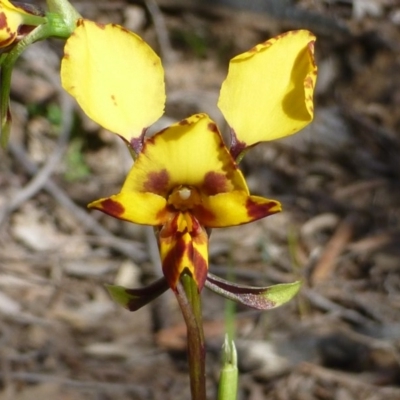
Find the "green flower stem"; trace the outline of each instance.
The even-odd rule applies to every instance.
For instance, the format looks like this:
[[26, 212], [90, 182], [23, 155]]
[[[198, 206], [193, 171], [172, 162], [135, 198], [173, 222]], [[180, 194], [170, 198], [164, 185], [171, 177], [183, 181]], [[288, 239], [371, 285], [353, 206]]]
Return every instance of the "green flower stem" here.
[[45, 23], [38, 26], [23, 38], [18, 43], [8, 54], [4, 55], [0, 58], [1, 66], [0, 80], [1, 84], [0, 91], [0, 119], [1, 123], [0, 130], [0, 145], [4, 148], [7, 144], [10, 131], [10, 116], [8, 112], [9, 108], [9, 99], [11, 83], [12, 70], [18, 58], [27, 47], [35, 42], [46, 39], [50, 37], [55, 37], [67, 39], [72, 33], [75, 28], [76, 19], [72, 24], [72, 14], [75, 18], [79, 18], [79, 14], [70, 12], [67, 16], [50, 13], [46, 14]]
[[205, 365], [205, 346], [202, 320], [201, 299], [197, 284], [189, 274], [183, 273], [177, 287], [176, 294], [187, 328], [188, 358], [190, 374], [190, 380], [192, 400], [206, 400]]
[[6, 56], [1, 58], [1, 65], [0, 80], [1, 84], [0, 105], [1, 127], [0, 133], [1, 145], [4, 148], [7, 144], [10, 131], [10, 124], [8, 112], [9, 106], [9, 99], [11, 84], [11, 79], [12, 71], [16, 61], [26, 47], [38, 40], [43, 36], [43, 32], [46, 28], [47, 24], [44, 24], [37, 27], [20, 41]]
[[21, 25], [25, 25], [36, 26], [43, 24], [47, 22], [46, 18], [38, 15], [28, 14], [22, 14], [23, 22]]
[[63, 25], [67, 27], [71, 32], [75, 29], [76, 22], [81, 16], [69, 2], [68, 0], [46, 0], [49, 12], [55, 15], [60, 16], [63, 22]]

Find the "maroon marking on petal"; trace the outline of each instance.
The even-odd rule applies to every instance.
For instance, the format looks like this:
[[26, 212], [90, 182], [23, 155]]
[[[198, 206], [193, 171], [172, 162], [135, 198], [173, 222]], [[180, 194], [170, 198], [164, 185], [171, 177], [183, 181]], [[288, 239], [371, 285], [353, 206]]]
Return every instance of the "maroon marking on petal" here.
[[175, 290], [180, 274], [178, 267], [184, 255], [186, 250], [186, 246], [181, 234], [177, 233], [175, 237], [175, 246], [172, 248], [170, 250], [164, 259], [162, 265], [163, 273], [171, 289]]
[[169, 238], [173, 236], [174, 236], [177, 231], [178, 227], [177, 222], [179, 215], [177, 212], [171, 214], [171, 218], [160, 230], [157, 236], [161, 239]]
[[3, 12], [1, 12], [0, 15], [0, 29], [3, 29], [7, 27], [7, 17], [5, 13]]
[[150, 172], [147, 176], [147, 180], [144, 184], [143, 189], [148, 192], [154, 193], [160, 195], [166, 195], [168, 190], [169, 180], [169, 175], [168, 170], [164, 169], [157, 172]]
[[207, 129], [215, 133], [219, 133], [219, 132], [218, 128], [216, 124], [212, 122], [210, 122], [209, 124], [208, 122]]
[[201, 205], [197, 205], [192, 211], [192, 212], [195, 217], [200, 223], [201, 225], [206, 226], [212, 225], [215, 220], [216, 217], [214, 213], [207, 209], [203, 206]]
[[194, 278], [200, 291], [201, 291], [205, 283], [207, 277], [208, 269], [208, 264], [207, 260], [205, 260], [199, 251], [192, 247], [192, 251], [190, 255], [190, 259], [193, 261], [194, 271]]
[[179, 121], [179, 125], [183, 126], [186, 125], [190, 125], [190, 122], [186, 119], [182, 119], [184, 120]]
[[[78, 27], [84, 24], [84, 23], [83, 19], [78, 19], [77, 24], [76, 22], [77, 26]], [[71, 34], [74, 35], [74, 33]]]
[[224, 174], [212, 171], [210, 171], [205, 175], [203, 185], [202, 183], [201, 190], [202, 192], [209, 196], [214, 195], [219, 193], [223, 193], [228, 191], [227, 178]]
[[141, 133], [139, 137], [132, 137], [128, 143], [136, 154], [138, 155], [142, 150], [144, 146], [144, 140], [147, 129], [148, 128], [143, 128]]
[[116, 217], [118, 217], [124, 213], [125, 209], [122, 204], [113, 200], [109, 198], [104, 200], [101, 203], [102, 211], [106, 212], [106, 213]]
[[114, 105], [117, 106], [117, 102], [115, 96], [113, 95], [111, 95], [111, 99]]
[[230, 150], [229, 148], [230, 153], [234, 160], [236, 160], [239, 156], [246, 148], [247, 147], [246, 143], [238, 140], [235, 130], [231, 128], [230, 131], [231, 141]]
[[252, 219], [254, 221], [276, 213], [280, 211], [279, 210], [275, 211], [271, 211], [272, 208], [276, 206], [276, 202], [272, 201], [269, 202], [265, 204], [259, 204], [251, 200], [250, 196], [246, 202], [247, 213]]

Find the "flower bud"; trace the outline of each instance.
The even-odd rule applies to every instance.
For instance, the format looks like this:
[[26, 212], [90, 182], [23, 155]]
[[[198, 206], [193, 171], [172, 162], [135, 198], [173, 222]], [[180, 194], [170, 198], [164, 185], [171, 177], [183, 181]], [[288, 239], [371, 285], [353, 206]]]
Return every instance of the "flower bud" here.
[[11, 45], [19, 39], [21, 35], [28, 33], [32, 28], [46, 21], [44, 17], [40, 16], [39, 13], [30, 6], [16, 6], [7, 0], [0, 0], [0, 48], [4, 48]]

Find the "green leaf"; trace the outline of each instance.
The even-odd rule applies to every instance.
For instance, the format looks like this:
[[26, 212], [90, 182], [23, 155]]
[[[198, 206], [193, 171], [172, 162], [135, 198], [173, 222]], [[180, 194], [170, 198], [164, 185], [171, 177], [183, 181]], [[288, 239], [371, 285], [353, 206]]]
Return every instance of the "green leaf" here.
[[227, 281], [214, 275], [209, 272], [205, 285], [209, 289], [226, 298], [237, 302], [258, 310], [266, 310], [278, 307], [290, 301], [298, 292], [301, 286], [301, 282], [297, 281], [292, 283], [283, 284], [279, 284], [267, 287], [257, 287], [242, 285]]
[[105, 285], [108, 291], [114, 301], [130, 311], [135, 311], [146, 305], [166, 291], [169, 287], [167, 282], [164, 277], [156, 281], [150, 285], [142, 288], [133, 289], [129, 289], [121, 286], [113, 285]]

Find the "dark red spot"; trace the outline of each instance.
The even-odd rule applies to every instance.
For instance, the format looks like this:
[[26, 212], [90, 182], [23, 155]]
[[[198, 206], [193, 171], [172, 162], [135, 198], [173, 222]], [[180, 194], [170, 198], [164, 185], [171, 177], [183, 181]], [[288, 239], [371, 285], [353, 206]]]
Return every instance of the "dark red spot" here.
[[4, 12], [1, 12], [0, 15], [0, 29], [3, 29], [7, 27], [7, 18]]
[[78, 19], [77, 24], [76, 22], [77, 26], [78, 27], [84, 24], [84, 20], [82, 19]]
[[227, 192], [228, 190], [227, 179], [225, 175], [221, 173], [210, 171], [205, 175], [203, 185], [202, 183], [201, 191], [210, 196], [220, 193]]
[[121, 216], [125, 211], [125, 209], [122, 204], [113, 200], [109, 198], [104, 200], [101, 203], [101, 210], [110, 215], [117, 217]]
[[279, 208], [273, 211], [272, 210], [276, 205], [277, 207], [277, 202], [276, 202], [272, 200], [267, 203], [260, 204], [255, 202], [249, 197], [246, 202], [247, 213], [252, 219], [254, 221], [276, 213], [279, 212]]
[[156, 172], [152, 172], [147, 175], [147, 180], [144, 184], [144, 191], [149, 192], [164, 196], [167, 194], [169, 182], [169, 175], [166, 169]]
[[70, 57], [71, 56], [67, 53], [64, 53], [64, 59], [68, 60]]
[[180, 121], [179, 124], [179, 125], [183, 126], [186, 125], [190, 125], [189, 121], [186, 119], [184, 119]]
[[217, 125], [214, 123], [210, 122], [207, 127], [208, 129], [209, 130], [215, 133], [219, 133]]

